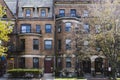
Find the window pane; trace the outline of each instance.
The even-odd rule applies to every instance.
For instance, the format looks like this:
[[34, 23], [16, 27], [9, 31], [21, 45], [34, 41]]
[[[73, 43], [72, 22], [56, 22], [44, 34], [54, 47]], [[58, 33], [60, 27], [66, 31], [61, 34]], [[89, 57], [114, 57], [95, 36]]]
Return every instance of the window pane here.
[[74, 16], [72, 17], [76, 16], [76, 10], [75, 9], [71, 9], [71, 13], [70, 11], [71, 16]]
[[21, 68], [25, 68], [25, 59], [26, 58], [22, 57], [20, 58], [19, 59], [19, 67]]
[[33, 39], [33, 49], [34, 49], [38, 50], [39, 48], [39, 40], [37, 39]]
[[25, 39], [21, 39], [21, 46], [20, 46], [22, 50], [25, 50]]
[[31, 10], [27, 9], [26, 12], [26, 16], [30, 16], [31, 12]]
[[72, 58], [68, 57], [66, 59], [66, 67], [69, 68], [71, 67], [71, 59]]
[[70, 39], [66, 39], [66, 49], [71, 49], [71, 40]]
[[46, 11], [47, 10], [43, 9], [41, 11], [41, 16], [44, 17], [46, 16]]
[[71, 23], [66, 23], [65, 31], [69, 32], [71, 29]]
[[59, 12], [59, 16], [61, 17], [65, 16], [65, 10], [64, 9], [60, 9]]
[[85, 32], [89, 33], [90, 31], [89, 24], [85, 23], [87, 24], [84, 24], [84, 28]]
[[45, 27], [46, 34], [47, 33], [51, 33], [51, 25], [49, 24], [48, 23]]
[[39, 68], [39, 58], [35, 58], [34, 56], [33, 61], [33, 68]]
[[36, 25], [36, 32], [39, 33], [40, 33], [40, 25]]
[[46, 40], [45, 43], [44, 47], [45, 45], [45, 49], [52, 49], [52, 41], [50, 40]]
[[88, 11], [86, 10], [84, 10], [84, 17], [88, 17]]
[[21, 32], [24, 33], [30, 33], [31, 31], [31, 25], [29, 24], [22, 24], [21, 27]]
[[58, 50], [61, 50], [61, 40], [58, 40]]
[[58, 29], [59, 34], [61, 32], [62, 28], [59, 24], [57, 31]]
[[22, 26], [22, 33], [26, 33], [26, 26]]

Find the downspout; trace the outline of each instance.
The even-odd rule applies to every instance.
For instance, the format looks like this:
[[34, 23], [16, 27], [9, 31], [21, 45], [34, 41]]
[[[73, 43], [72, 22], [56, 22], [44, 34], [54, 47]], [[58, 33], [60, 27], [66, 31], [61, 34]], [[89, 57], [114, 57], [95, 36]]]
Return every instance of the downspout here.
[[53, 0], [53, 6], [52, 7], [53, 9], [52, 13], [53, 11], [53, 16], [54, 20], [53, 18], [54, 22], [54, 74], [55, 76], [56, 66], [56, 54], [57, 56], [56, 51], [56, 31], [55, 18], [55, 0]]
[[[15, 52], [17, 53], [17, 50], [18, 46], [17, 48], [18, 42], [17, 44], [18, 39], [17, 41], [18, 37], [18, 33], [17, 29], [18, 23], [18, 15], [19, 7], [18, 6], [19, 0], [17, 0], [16, 5], [16, 14], [14, 15], [15, 17], [15, 24], [14, 28], [15, 26], [14, 31], [15, 37], [15, 41], [16, 47], [15, 45], [16, 49]], [[18, 56], [16, 53], [15, 57], [16, 61], [16, 66], [14, 66], [18, 68]], [[14, 62], [15, 62], [15, 61], [14, 60]]]

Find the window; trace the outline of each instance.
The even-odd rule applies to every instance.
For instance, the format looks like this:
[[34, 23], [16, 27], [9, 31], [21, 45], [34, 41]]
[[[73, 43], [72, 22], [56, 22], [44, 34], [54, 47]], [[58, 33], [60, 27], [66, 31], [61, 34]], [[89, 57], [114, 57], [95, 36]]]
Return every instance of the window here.
[[21, 33], [30, 33], [31, 31], [31, 25], [29, 24], [22, 24], [21, 27]]
[[58, 29], [58, 33], [62, 32], [61, 31], [61, 26], [59, 24]]
[[47, 24], [46, 23], [45, 28], [46, 33], [51, 33], [51, 27], [52, 29], [51, 24]]
[[71, 29], [71, 23], [67, 22], [69, 23], [66, 23], [65, 31], [69, 32]]
[[20, 57], [19, 60], [19, 67], [21, 68], [25, 68], [25, 58], [24, 57]]
[[57, 59], [57, 66], [61, 71], [62, 67], [62, 60], [59, 56]]
[[68, 57], [66, 59], [66, 68], [70, 68], [71, 66], [71, 59], [72, 58]]
[[45, 40], [44, 45], [45, 49], [49, 50], [52, 49], [52, 40]]
[[7, 18], [7, 15], [5, 14], [1, 17], [3, 18]]
[[41, 32], [40, 27], [40, 25], [36, 25], [36, 32], [39, 33]]
[[21, 49], [24, 50], [25, 50], [25, 39], [21, 39]]
[[76, 9], [71, 9], [70, 13], [72, 17], [75, 17], [76, 15]]
[[101, 29], [101, 26], [99, 25], [95, 25], [95, 27], [96, 33], [100, 33]]
[[89, 14], [87, 10], [84, 10], [84, 15], [82, 16], [87, 17], [88, 17], [88, 13]]
[[30, 9], [26, 9], [26, 17], [29, 17], [31, 14], [31, 10]]
[[58, 50], [61, 50], [61, 40], [58, 40]]
[[59, 11], [59, 15], [60, 17], [64, 17], [65, 15], [65, 10], [64, 9], [60, 9]]
[[33, 68], [39, 68], [39, 58], [35, 57], [33, 57]]
[[71, 40], [70, 39], [66, 39], [66, 48], [67, 50], [71, 49]]
[[47, 10], [43, 9], [41, 11], [41, 16], [44, 17], [46, 16], [46, 11]]
[[84, 42], [84, 46], [86, 46], [90, 43], [89, 42], [85, 40]]
[[87, 23], [85, 24], [84, 25], [84, 29], [86, 33], [89, 33], [90, 31], [89, 24]]
[[33, 39], [33, 49], [38, 50], [39, 50], [39, 40], [37, 39]]

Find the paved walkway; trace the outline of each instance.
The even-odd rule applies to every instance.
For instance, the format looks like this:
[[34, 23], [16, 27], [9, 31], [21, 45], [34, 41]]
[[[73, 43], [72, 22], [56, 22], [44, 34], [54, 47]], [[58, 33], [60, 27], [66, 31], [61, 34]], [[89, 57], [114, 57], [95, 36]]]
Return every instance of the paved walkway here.
[[0, 76], [0, 80], [54, 80], [54, 78], [51, 73], [47, 73], [49, 74], [44, 74], [44, 76], [43, 77], [39, 79], [38, 77], [38, 79], [34, 78], [30, 79], [16, 78], [9, 78], [9, 74], [6, 74], [1, 77]]
[[110, 79], [106, 78], [102, 75], [97, 75], [94, 77], [90, 74], [85, 74], [84, 77], [88, 79], [86, 80], [108, 80]]
[[[2, 77], [0, 77], [0, 80], [55, 80], [55, 76], [54, 78], [53, 75], [50, 73], [45, 73], [43, 77], [41, 78], [36, 79], [36, 78], [29, 79], [17, 78], [12, 79], [14, 78], [9, 79], [11, 78], [8, 79], [9, 76], [10, 75], [6, 74]], [[93, 77], [89, 74], [85, 74], [84, 77], [88, 79], [86, 80], [110, 80], [108, 78], [104, 78], [103, 75], [98, 75], [95, 77]]]
[[45, 73], [42, 79], [43, 80], [54, 80], [55, 79], [51, 73]]

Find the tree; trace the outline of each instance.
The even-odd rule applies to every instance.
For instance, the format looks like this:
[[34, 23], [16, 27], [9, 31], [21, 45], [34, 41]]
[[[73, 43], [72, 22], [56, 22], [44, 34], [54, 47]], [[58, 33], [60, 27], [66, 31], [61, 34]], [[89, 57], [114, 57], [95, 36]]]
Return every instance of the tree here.
[[7, 51], [7, 47], [5, 47], [3, 43], [8, 41], [9, 39], [8, 33], [9, 35], [12, 31], [12, 27], [9, 26], [11, 26], [10, 22], [8, 22], [4, 20], [3, 19], [2, 17], [6, 14], [5, 9], [5, 7], [2, 7], [0, 4], [0, 56], [4, 55], [4, 51], [5, 53]]
[[[119, 56], [120, 48], [120, 14], [119, 16], [120, 12], [119, 7], [118, 0], [105, 0], [98, 3], [93, 3], [93, 5], [88, 9], [93, 12], [91, 13], [94, 15], [92, 19], [89, 21], [92, 23], [92, 27], [93, 26], [97, 25], [96, 28], [98, 32], [96, 33], [98, 34], [92, 34], [92, 41], [90, 42], [94, 43], [93, 45], [94, 47], [98, 47], [99, 48], [99, 52], [103, 54], [108, 60], [109, 64], [109, 67], [111, 67], [111, 70], [112, 72], [110, 77], [114, 80], [116, 80], [117, 65], [120, 55]], [[99, 28], [98, 26], [99, 24]]]

